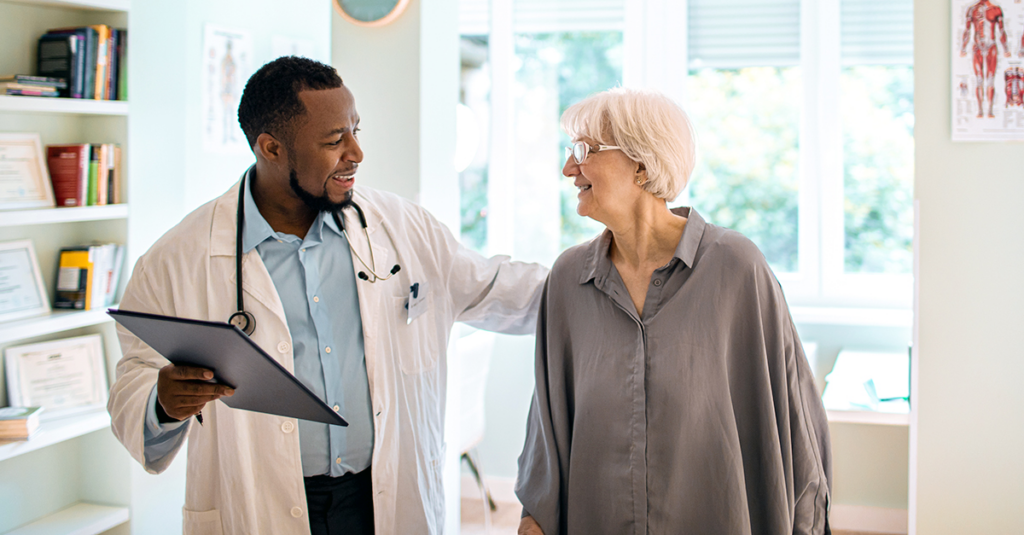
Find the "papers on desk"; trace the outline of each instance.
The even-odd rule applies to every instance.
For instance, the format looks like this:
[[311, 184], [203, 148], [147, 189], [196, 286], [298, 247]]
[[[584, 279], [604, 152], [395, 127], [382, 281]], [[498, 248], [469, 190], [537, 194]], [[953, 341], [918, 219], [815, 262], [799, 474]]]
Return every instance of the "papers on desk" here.
[[864, 411], [891, 413], [909, 413], [909, 352], [868, 352], [843, 350], [839, 354], [831, 373], [826, 376], [827, 384], [822, 398], [825, 408], [829, 410]]

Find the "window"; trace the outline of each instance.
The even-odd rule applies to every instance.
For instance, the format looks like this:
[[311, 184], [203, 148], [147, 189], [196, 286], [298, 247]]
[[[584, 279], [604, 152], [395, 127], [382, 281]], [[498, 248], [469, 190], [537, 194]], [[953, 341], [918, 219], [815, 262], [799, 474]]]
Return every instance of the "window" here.
[[681, 101], [698, 131], [698, 162], [689, 188], [673, 204], [693, 205], [711, 222], [740, 231], [758, 244], [783, 285], [791, 304], [813, 306], [910, 307], [911, 271], [913, 152], [912, 0], [461, 0], [462, 37], [486, 47], [490, 82], [488, 131], [489, 149], [472, 176], [463, 173], [464, 233], [489, 253], [514, 253], [517, 257], [550, 263], [562, 249], [594, 237], [602, 226], [575, 214], [575, 188], [561, 176], [562, 146], [567, 142], [557, 120], [566, 107], [590, 94], [620, 84], [654, 87]]

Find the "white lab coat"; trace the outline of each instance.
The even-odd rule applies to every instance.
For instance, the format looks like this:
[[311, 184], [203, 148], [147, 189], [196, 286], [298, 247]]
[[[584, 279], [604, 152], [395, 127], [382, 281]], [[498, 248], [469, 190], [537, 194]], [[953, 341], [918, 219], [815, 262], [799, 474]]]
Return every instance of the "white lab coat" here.
[[[402, 269], [392, 279], [371, 284], [357, 279], [367, 369], [374, 416], [372, 475], [376, 534], [437, 534], [443, 532], [445, 504], [441, 480], [446, 448], [443, 440], [448, 336], [455, 320], [504, 333], [533, 333], [546, 268], [498, 257], [487, 259], [460, 246], [448, 230], [422, 208], [395, 195], [360, 186], [354, 198], [364, 210], [378, 273], [387, 273], [396, 262]], [[218, 400], [203, 409], [204, 426], [189, 419], [187, 480], [184, 513], [184, 534], [309, 534], [296, 419], [232, 409]], [[236, 184], [225, 195], [198, 208], [162, 237], [137, 263], [121, 304], [121, 309], [205, 320], [226, 321], [236, 308], [235, 283]], [[160, 369], [169, 362], [121, 327], [117, 328], [123, 352], [108, 404], [114, 433], [136, 460], [152, 473], [163, 472], [181, 447], [156, 464], [145, 460], [143, 434], [147, 402]], [[252, 339], [287, 369], [293, 371], [292, 343], [279, 295], [257, 251], [252, 250], [243, 258], [244, 305], [258, 320]], [[407, 325], [404, 304], [414, 281], [428, 289], [427, 311]], [[367, 243], [353, 210], [344, 211], [353, 247], [369, 263]], [[364, 269], [353, 256], [356, 271]]]

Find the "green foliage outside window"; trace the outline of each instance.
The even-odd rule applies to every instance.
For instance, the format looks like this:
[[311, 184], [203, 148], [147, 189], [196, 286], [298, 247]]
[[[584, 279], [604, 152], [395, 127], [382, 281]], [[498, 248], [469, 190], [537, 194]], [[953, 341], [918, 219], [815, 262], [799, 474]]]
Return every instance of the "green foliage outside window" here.
[[911, 66], [858, 66], [844, 69], [841, 75], [841, 114], [844, 131], [844, 266], [846, 272], [881, 273], [910, 273], [912, 264], [914, 149], [913, 71]]
[[782, 272], [796, 271], [798, 264], [798, 231], [799, 145], [801, 77], [798, 68], [753, 67], [734, 70], [701, 69], [690, 73], [685, 107], [697, 132], [698, 144], [697, 165], [689, 187], [691, 203], [709, 222], [735, 230], [750, 238], [760, 249], [774, 270]]

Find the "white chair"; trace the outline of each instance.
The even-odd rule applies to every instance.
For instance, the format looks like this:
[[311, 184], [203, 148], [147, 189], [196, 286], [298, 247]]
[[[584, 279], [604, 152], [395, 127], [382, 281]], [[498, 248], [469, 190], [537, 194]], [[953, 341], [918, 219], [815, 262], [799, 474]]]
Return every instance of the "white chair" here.
[[490, 510], [485, 512], [485, 519], [489, 519], [489, 512], [496, 511], [496, 506], [482, 477], [479, 459], [475, 448], [483, 439], [485, 427], [485, 414], [484, 405], [487, 377], [496, 334], [486, 331], [478, 330], [458, 340], [457, 349], [460, 397], [460, 438], [459, 449], [462, 460], [466, 461]]

